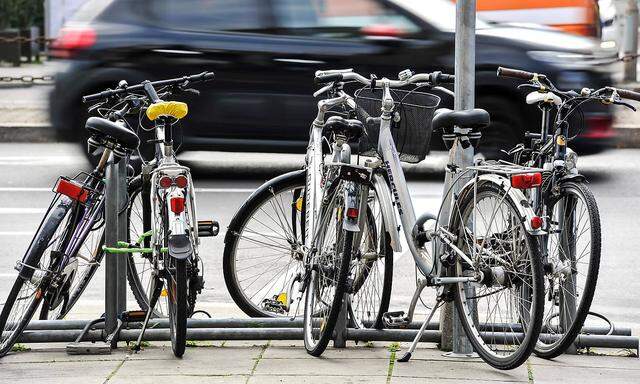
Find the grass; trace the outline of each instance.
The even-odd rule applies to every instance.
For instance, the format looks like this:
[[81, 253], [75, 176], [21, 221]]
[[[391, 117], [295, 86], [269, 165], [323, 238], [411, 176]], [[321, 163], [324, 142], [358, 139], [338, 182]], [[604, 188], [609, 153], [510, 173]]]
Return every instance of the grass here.
[[263, 345], [261, 350], [253, 366], [249, 376], [247, 376], [247, 378], [246, 382], [250, 381], [249, 380], [254, 374], [257, 368], [260, 361], [261, 361], [266, 350], [270, 345], [271, 341], [268, 341], [267, 343]]
[[11, 349], [12, 352], [21, 352], [30, 351], [31, 349], [31, 348], [25, 345], [20, 343], [15, 343]]
[[533, 370], [530, 360], [527, 360], [526, 363], [527, 370], [528, 376], [528, 380], [530, 384], [532, 384], [534, 383], [534, 379]]
[[395, 363], [396, 359], [396, 352], [400, 350], [400, 348], [399, 343], [395, 342], [391, 344], [390, 344], [388, 348], [388, 349], [390, 353], [389, 363], [387, 375], [386, 383], [390, 383], [393, 373]]
[[[140, 349], [146, 348], [150, 346], [151, 344], [147, 341], [142, 340], [140, 344]], [[137, 344], [134, 342], [129, 345], [129, 349], [135, 352]]]

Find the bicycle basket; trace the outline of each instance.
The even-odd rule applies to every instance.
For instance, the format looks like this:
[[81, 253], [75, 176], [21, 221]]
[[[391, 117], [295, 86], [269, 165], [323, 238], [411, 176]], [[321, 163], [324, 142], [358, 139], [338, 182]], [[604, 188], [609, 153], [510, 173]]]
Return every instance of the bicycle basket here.
[[[415, 91], [391, 89], [391, 94], [395, 103], [394, 116], [399, 117], [399, 121], [392, 120], [391, 132], [401, 161], [411, 163], [416, 163], [425, 159], [428, 153], [432, 132], [432, 120], [435, 110], [440, 102], [440, 98], [432, 94]], [[379, 117], [381, 113], [383, 89], [362, 88], [355, 92], [356, 103], [372, 117]], [[366, 124], [367, 135], [360, 140], [359, 147], [359, 154], [366, 156], [375, 156], [378, 148], [379, 123]]]

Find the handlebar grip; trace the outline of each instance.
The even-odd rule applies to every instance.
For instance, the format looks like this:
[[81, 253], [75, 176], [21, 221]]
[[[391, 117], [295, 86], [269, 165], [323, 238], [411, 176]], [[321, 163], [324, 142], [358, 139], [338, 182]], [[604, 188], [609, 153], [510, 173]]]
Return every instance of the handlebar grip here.
[[340, 81], [344, 80], [343, 79], [343, 74], [341, 73], [333, 73], [335, 74], [331, 74], [319, 75], [315, 76], [315, 80], [314, 80], [316, 84], [323, 84], [331, 82]]
[[497, 71], [497, 76], [502, 77], [513, 78], [525, 80], [530, 80], [534, 78], [535, 74], [531, 72], [503, 67], [499, 67]]
[[453, 84], [455, 81], [455, 77], [454, 75], [444, 74], [440, 74], [437, 79], [437, 83], [444, 84]]
[[616, 88], [616, 91], [620, 97], [627, 99], [638, 101], [640, 101], [640, 93], [638, 92], [633, 91], [629, 90]]
[[203, 77], [203, 81], [209, 81], [213, 80], [215, 76], [214, 72], [206, 72]]
[[94, 94], [87, 95], [82, 97], [82, 102], [85, 103], [101, 99], [108, 98], [114, 95], [116, 93], [112, 90], [106, 90], [108, 91], [104, 91]]

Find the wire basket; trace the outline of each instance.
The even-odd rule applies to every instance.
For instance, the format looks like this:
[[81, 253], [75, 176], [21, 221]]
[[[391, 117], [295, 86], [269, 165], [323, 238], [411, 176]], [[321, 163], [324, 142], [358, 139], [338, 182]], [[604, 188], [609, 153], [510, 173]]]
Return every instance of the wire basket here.
[[[401, 161], [411, 163], [416, 163], [424, 160], [429, 152], [429, 147], [432, 134], [432, 121], [435, 110], [440, 102], [440, 97], [428, 93], [406, 90], [390, 90], [395, 103], [394, 112], [394, 118], [392, 119], [391, 132], [394, 141]], [[379, 117], [381, 114], [383, 89], [362, 88], [355, 92], [356, 103], [372, 117]], [[366, 156], [373, 156], [377, 155], [379, 132], [379, 121], [368, 124], [364, 121], [367, 133], [359, 142], [359, 154]]]

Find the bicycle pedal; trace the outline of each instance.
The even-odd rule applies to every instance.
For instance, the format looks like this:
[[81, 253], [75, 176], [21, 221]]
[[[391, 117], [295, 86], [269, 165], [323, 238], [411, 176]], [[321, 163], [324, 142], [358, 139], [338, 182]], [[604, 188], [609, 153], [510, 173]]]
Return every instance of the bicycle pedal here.
[[138, 310], [134, 311], [130, 311], [124, 312], [121, 315], [121, 320], [124, 322], [141, 322], [145, 320], [146, 316], [146, 311]]
[[210, 237], [217, 236], [219, 232], [219, 224], [217, 221], [209, 220], [199, 220], [198, 223], [198, 237]]
[[387, 328], [403, 328], [409, 325], [410, 321], [405, 315], [405, 311], [397, 311], [393, 312], [387, 312], [383, 314], [383, 322]]

